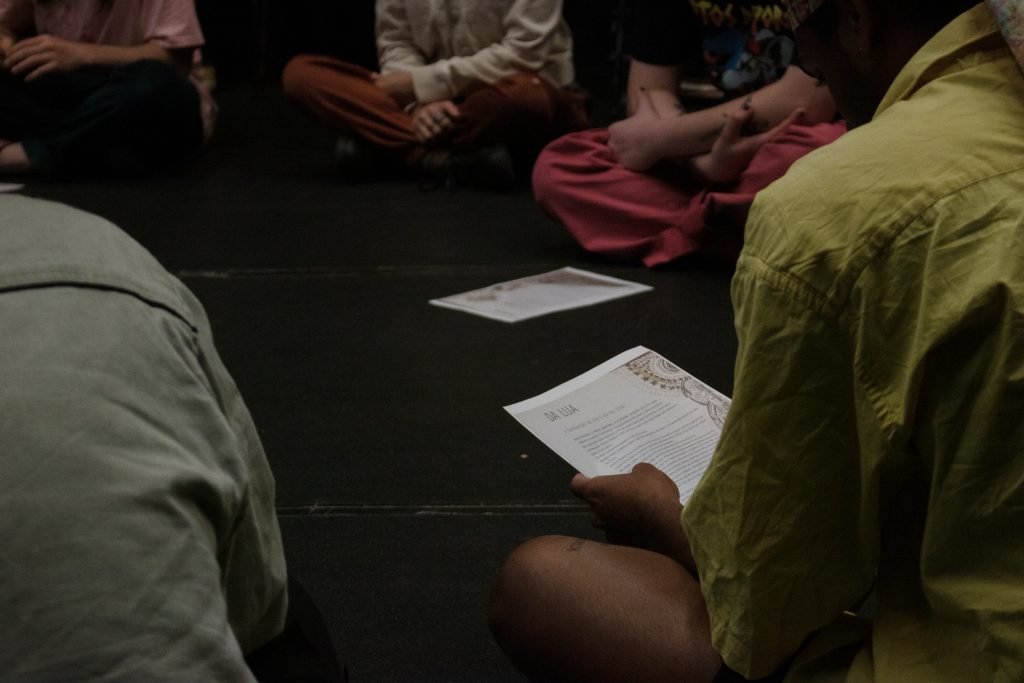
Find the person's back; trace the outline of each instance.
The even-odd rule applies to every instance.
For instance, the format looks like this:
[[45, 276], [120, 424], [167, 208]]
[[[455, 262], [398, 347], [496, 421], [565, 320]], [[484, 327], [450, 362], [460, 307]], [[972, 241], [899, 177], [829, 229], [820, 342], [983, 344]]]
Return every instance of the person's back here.
[[[1024, 681], [1024, 559], [1019, 536], [1024, 524], [1024, 252], [1024, 78], [984, 7], [978, 6], [945, 28], [902, 70], [870, 123], [809, 156], [756, 200], [734, 287], [741, 347], [733, 409], [747, 418], [728, 424], [716, 461], [686, 513], [713, 622], [730, 626], [715, 631], [716, 645], [727, 662], [743, 671], [766, 671], [807, 636], [875, 588], [878, 611], [848, 681]], [[743, 510], [770, 511], [755, 526], [785, 531], [750, 540], [751, 519], [725, 502], [743, 499]], [[784, 411], [790, 419], [772, 422], [772, 443], [793, 446], [785, 455], [764, 443], [759, 417]], [[748, 486], [750, 481], [786, 481], [786, 487]], [[827, 628], [818, 636], [824, 648], [837, 633]], [[786, 406], [770, 400], [786, 384]], [[758, 580], [735, 582], [735, 567]], [[743, 459], [742, 479], [728, 473]], [[826, 591], [806, 575], [824, 576]]]
[[754, 201], [733, 285], [738, 347], [732, 402], [712, 464], [684, 508], [672, 479], [649, 464], [622, 475], [574, 478], [570, 488], [590, 506], [591, 517], [612, 542], [606, 546], [555, 536], [531, 540], [511, 554], [496, 582], [491, 612], [494, 635], [518, 667], [544, 681], [557, 669], [559, 680], [741, 680], [941, 683], [1024, 681], [1024, 424], [1024, 78], [986, 6], [967, 0], [791, 0], [788, 16], [807, 68], [827, 82], [853, 132], [802, 160]]
[[0, 566], [0, 681], [100, 680], [253, 680], [243, 657], [281, 632], [286, 611], [285, 567], [273, 504], [273, 481], [247, 410], [216, 355], [202, 309], [188, 291], [135, 242], [104, 220], [64, 206], [13, 196], [0, 196], [0, 337], [5, 351], [0, 355], [0, 536], [5, 544]]

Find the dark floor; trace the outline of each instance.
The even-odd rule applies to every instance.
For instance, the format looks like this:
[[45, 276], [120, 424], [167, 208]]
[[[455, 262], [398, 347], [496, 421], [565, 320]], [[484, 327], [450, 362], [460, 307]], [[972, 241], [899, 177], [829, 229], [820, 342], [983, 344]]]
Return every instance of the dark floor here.
[[[562, 230], [535, 207], [527, 189], [503, 196], [467, 191], [423, 193], [409, 182], [346, 186], [330, 173], [330, 138], [287, 105], [275, 91], [221, 93], [223, 112], [215, 140], [194, 169], [169, 177], [128, 181], [93, 181], [68, 185], [31, 183], [24, 193], [63, 201], [108, 217], [138, 239], [195, 291], [208, 310], [222, 356], [242, 390], [261, 432], [278, 484], [279, 513], [291, 570], [321, 603], [353, 682], [520, 681], [489, 637], [485, 613], [490, 582], [504, 555], [523, 539], [543, 533], [590, 534], [586, 514], [566, 490], [572, 470], [503, 412], [502, 406], [537, 394], [639, 343], [658, 351], [724, 392], [730, 392], [734, 346], [726, 270], [694, 265], [659, 272], [611, 264], [585, 256]], [[511, 325], [430, 306], [426, 300], [567, 265], [580, 267], [655, 286], [652, 293]]]

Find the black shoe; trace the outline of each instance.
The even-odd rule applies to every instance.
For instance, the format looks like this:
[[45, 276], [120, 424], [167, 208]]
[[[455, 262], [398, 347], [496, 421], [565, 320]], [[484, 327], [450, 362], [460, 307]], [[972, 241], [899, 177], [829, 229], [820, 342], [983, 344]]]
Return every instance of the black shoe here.
[[334, 157], [335, 167], [347, 183], [356, 183], [368, 181], [377, 173], [378, 168], [364, 142], [358, 138], [344, 135], [337, 138], [334, 148]]
[[419, 169], [423, 178], [421, 185], [421, 189], [432, 189], [438, 185], [450, 189], [459, 186], [495, 191], [509, 191], [516, 185], [516, 174], [511, 155], [505, 145], [492, 145], [468, 151], [434, 150], [427, 152], [421, 160]]

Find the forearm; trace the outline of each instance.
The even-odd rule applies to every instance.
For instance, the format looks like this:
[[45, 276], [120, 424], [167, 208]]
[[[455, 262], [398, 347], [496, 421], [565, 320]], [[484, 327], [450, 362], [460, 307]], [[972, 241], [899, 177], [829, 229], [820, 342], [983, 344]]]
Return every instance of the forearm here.
[[658, 540], [657, 546], [653, 549], [673, 559], [681, 564], [697, 579], [698, 573], [688, 537], [682, 523], [682, 506], [673, 509], [673, 513], [667, 521], [663, 529], [662, 538]]
[[186, 62], [184, 53], [192, 51], [176, 50], [172, 51], [152, 41], [147, 43], [134, 46], [119, 46], [95, 44], [89, 44], [84, 51], [87, 66], [117, 66], [147, 59], [161, 61], [180, 68], [184, 67]]
[[404, 3], [390, 0], [378, 0], [375, 4], [375, 32], [379, 66], [381, 73], [406, 69], [426, 64], [426, 60], [421, 50], [415, 44], [407, 11]]
[[631, 59], [627, 85], [627, 115], [633, 115], [636, 111], [638, 99], [645, 90], [655, 110], [660, 117], [678, 115], [681, 111], [677, 93], [682, 72], [681, 67], [656, 65], [649, 64]]
[[836, 116], [836, 107], [827, 89], [795, 67], [790, 67], [781, 79], [745, 97], [737, 98], [717, 106], [663, 120], [662, 127], [664, 157], [669, 158], [687, 158], [708, 153], [729, 118], [738, 114], [747, 105], [755, 112], [752, 120], [750, 133], [762, 132], [779, 124], [795, 110], [801, 108], [805, 110], [803, 122], [809, 125], [830, 121]]

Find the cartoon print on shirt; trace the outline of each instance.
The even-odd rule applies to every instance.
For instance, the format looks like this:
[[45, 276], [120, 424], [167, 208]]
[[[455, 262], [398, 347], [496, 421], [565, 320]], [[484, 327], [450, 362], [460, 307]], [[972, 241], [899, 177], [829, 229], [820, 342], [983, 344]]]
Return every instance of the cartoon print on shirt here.
[[713, 83], [728, 93], [740, 93], [755, 90], [780, 78], [787, 67], [793, 62], [796, 48], [794, 39], [783, 32], [783, 9], [779, 4], [746, 4], [735, 2], [713, 2], [709, 0], [690, 0], [691, 7], [697, 19], [703, 26], [706, 37], [703, 44], [703, 56]]

